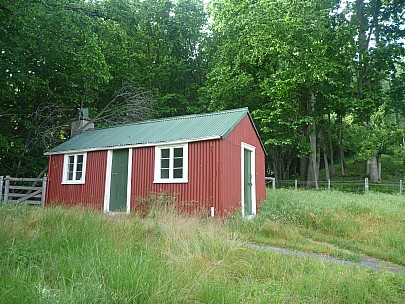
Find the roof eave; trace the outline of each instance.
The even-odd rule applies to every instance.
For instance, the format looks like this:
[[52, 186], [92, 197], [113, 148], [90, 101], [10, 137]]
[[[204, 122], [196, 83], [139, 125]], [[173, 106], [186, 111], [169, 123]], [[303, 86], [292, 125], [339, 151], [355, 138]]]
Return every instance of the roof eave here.
[[47, 156], [56, 155], [71, 154], [89, 152], [104, 150], [114, 150], [119, 149], [136, 148], [156, 146], [173, 145], [178, 145], [192, 142], [212, 140], [220, 139], [223, 137], [219, 135], [207, 137], [201, 138], [197, 138], [180, 140], [164, 142], [158, 142], [139, 144], [134, 144], [118, 146], [104, 147], [99, 147], [83, 149], [71, 150], [67, 150], [51, 152], [50, 151], [43, 154]]

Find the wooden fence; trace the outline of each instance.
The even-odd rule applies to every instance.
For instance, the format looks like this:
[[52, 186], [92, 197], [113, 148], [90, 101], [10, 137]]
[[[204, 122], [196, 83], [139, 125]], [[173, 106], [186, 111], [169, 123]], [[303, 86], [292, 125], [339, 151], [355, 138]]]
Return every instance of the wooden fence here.
[[36, 205], [44, 205], [45, 201], [46, 188], [47, 182], [47, 178], [16, 178], [8, 176], [4, 177], [0, 175], [0, 205], [2, 201], [10, 203], [20, 203]]

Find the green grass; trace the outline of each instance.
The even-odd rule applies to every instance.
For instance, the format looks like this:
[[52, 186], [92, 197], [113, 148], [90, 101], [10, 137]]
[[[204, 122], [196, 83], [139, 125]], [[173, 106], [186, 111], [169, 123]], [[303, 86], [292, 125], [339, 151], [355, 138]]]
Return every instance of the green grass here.
[[242, 232], [242, 235], [246, 240], [330, 255], [356, 261], [360, 259], [361, 254], [390, 261], [405, 266], [405, 200], [403, 196], [372, 193], [361, 195], [330, 191], [317, 192], [313, 191], [291, 190], [280, 189], [276, 191], [269, 190], [267, 194], [268, 201], [262, 205], [259, 215], [254, 221], [249, 222], [238, 220], [233, 221], [233, 231]]
[[[270, 244], [273, 239], [288, 245], [322, 237], [331, 237], [321, 241], [333, 243], [332, 238], [344, 242], [350, 240], [352, 231], [362, 232], [362, 224], [352, 227], [343, 221], [356, 221], [354, 217], [370, 213], [370, 221], [378, 223], [374, 228], [378, 236], [371, 238], [369, 244], [359, 237], [352, 242], [360, 247], [366, 245], [377, 250], [383, 248], [391, 250], [393, 258], [397, 256], [403, 245], [396, 243], [396, 236], [403, 235], [404, 223], [402, 201], [382, 197], [368, 206], [365, 200], [357, 201], [358, 196], [345, 196], [339, 193], [335, 202], [324, 193], [279, 191], [268, 193], [269, 201], [262, 206], [262, 214], [253, 221], [245, 221], [236, 216], [226, 220], [201, 219], [197, 216], [183, 216], [166, 207], [160, 212], [156, 210], [141, 217], [135, 214], [127, 215], [108, 215], [83, 209], [53, 207], [39, 208], [4, 206], [0, 207], [0, 303], [359, 303], [402, 303], [405, 295], [405, 281], [403, 275], [332, 264], [315, 259], [279, 254], [271, 252], [250, 249], [244, 241], [254, 238], [254, 234]], [[385, 219], [393, 214], [398, 214], [397, 232], [383, 231], [394, 226]], [[351, 247], [337, 242], [324, 247]], [[340, 213], [348, 215], [340, 224]]]

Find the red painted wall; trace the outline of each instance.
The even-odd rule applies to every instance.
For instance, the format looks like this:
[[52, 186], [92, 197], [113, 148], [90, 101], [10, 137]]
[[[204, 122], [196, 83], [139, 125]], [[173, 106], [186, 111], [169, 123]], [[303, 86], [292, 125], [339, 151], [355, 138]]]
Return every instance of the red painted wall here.
[[213, 140], [209, 141], [193, 142], [188, 144], [188, 158], [189, 162], [188, 177], [188, 183], [165, 184], [163, 183], [153, 183], [154, 175], [154, 158], [155, 148], [151, 147], [137, 148], [133, 149], [133, 166], [132, 177], [131, 200], [131, 207], [136, 208], [142, 201], [142, 199], [149, 196], [151, 192], [157, 193], [164, 192], [171, 194], [176, 194], [177, 200], [185, 210], [190, 212], [196, 209], [202, 207], [208, 210], [212, 206], [218, 209], [219, 186], [217, 177], [219, 173], [219, 169], [217, 164], [219, 160], [219, 140]]
[[106, 167], [107, 151], [97, 151], [93, 152], [87, 152], [87, 158], [85, 184], [61, 184], [62, 179], [64, 155], [51, 155], [49, 158], [48, 182], [47, 187], [46, 204], [59, 203], [66, 205], [81, 205], [93, 208], [99, 210], [103, 210], [104, 200], [105, 177]]
[[251, 121], [247, 114], [238, 125], [232, 130], [230, 134], [221, 141], [221, 152], [220, 156], [221, 162], [221, 168], [220, 191], [221, 195], [220, 200], [222, 204], [222, 212], [226, 213], [237, 208], [241, 209], [241, 141], [255, 147], [256, 187], [256, 207], [258, 207], [260, 202], [266, 199], [265, 174], [265, 154]]

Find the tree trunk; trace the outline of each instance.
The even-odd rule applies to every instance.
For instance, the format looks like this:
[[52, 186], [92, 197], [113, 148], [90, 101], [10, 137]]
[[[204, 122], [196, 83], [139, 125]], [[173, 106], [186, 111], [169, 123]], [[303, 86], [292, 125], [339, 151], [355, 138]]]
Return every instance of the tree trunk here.
[[358, 42], [358, 48], [359, 64], [360, 68], [359, 68], [357, 80], [358, 80], [357, 95], [358, 100], [364, 100], [364, 88], [366, 81], [366, 77], [368, 64], [365, 59], [368, 48], [368, 45], [366, 32], [367, 28], [366, 19], [364, 11], [364, 0], [355, 0], [356, 10], [356, 15], [359, 23]]
[[285, 180], [289, 179], [290, 173], [291, 161], [290, 157], [289, 160], [288, 159], [286, 166], [285, 164], [284, 177]]
[[373, 182], [379, 182], [379, 158], [376, 154], [376, 156], [372, 156], [370, 160], [370, 180]]
[[310, 139], [311, 149], [312, 151], [309, 159], [308, 166], [307, 185], [310, 187], [314, 187], [318, 190], [318, 184], [319, 168], [317, 158], [317, 146], [316, 135], [314, 131], [312, 131], [310, 135]]
[[323, 135], [323, 133], [321, 130], [321, 137], [322, 145], [323, 155], [325, 170], [325, 174], [326, 180], [329, 180], [330, 178], [329, 166], [328, 161], [328, 155], [326, 146], [325, 139]]
[[341, 114], [338, 115], [339, 127], [339, 135], [338, 133], [339, 141], [340, 159], [341, 166], [341, 170], [342, 176], [345, 176], [345, 160], [343, 143], [342, 132], [343, 124], [342, 119], [343, 121], [343, 115]]
[[332, 140], [331, 129], [331, 115], [332, 114], [328, 113], [328, 136], [329, 146], [330, 162], [331, 166], [330, 167], [330, 175], [331, 177], [335, 176], [334, 159], [334, 153]]
[[315, 97], [313, 92], [311, 90], [310, 95], [309, 105], [311, 113], [313, 117], [313, 123], [309, 126], [310, 134], [309, 134], [311, 149], [311, 154], [309, 160], [308, 172], [307, 185], [311, 187], [318, 189], [318, 184], [319, 168], [317, 165], [317, 141], [315, 117]]
[[302, 156], [300, 160], [300, 173], [301, 179], [302, 181], [306, 181], [308, 174], [308, 168], [309, 158], [306, 156]]
[[282, 154], [279, 148], [277, 148], [273, 150], [272, 155], [272, 160], [273, 176], [278, 180], [282, 180], [283, 178], [283, 163]]

